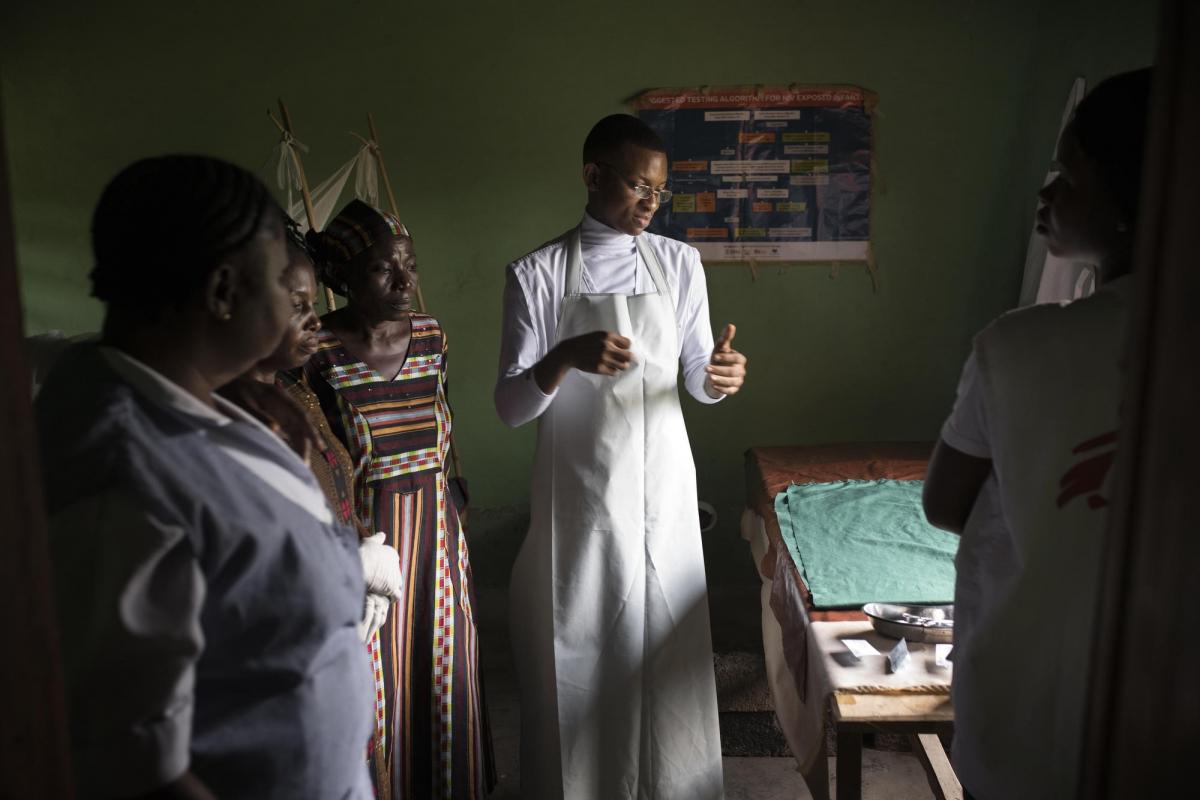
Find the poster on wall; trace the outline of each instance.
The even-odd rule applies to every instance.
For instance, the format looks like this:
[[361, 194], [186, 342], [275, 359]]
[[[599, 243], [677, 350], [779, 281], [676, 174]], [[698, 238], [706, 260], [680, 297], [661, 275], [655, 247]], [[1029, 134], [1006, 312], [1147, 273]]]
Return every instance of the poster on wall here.
[[694, 245], [708, 261], [865, 261], [869, 259], [872, 113], [877, 96], [855, 86], [735, 86], [647, 90], [632, 100], [633, 111], [665, 140], [670, 158], [669, 187], [674, 193], [669, 205], [658, 212], [649, 230]]

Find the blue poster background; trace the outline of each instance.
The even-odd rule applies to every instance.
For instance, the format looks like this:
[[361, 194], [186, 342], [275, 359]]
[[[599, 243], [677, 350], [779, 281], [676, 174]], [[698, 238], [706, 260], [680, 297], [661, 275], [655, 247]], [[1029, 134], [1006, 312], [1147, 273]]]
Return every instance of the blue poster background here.
[[670, 166], [669, 185], [676, 197], [656, 215], [649, 230], [696, 245], [707, 258], [785, 260], [866, 259], [870, 235], [871, 117], [865, 104], [841, 103], [827, 107], [776, 101], [764, 107], [715, 101], [708, 94], [694, 107], [639, 108], [638, 113], [667, 143]]

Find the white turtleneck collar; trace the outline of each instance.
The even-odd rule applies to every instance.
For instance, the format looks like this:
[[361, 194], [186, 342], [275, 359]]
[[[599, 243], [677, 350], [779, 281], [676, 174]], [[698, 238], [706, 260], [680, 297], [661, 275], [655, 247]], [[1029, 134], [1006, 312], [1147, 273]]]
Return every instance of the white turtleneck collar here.
[[597, 220], [585, 211], [581, 225], [581, 244], [588, 247], [620, 248], [630, 252], [635, 246], [635, 237], [612, 228]]
[[645, 287], [652, 286], [652, 279], [638, 254], [636, 238], [606, 225], [585, 212], [580, 227], [581, 255], [582, 263], [581, 290], [590, 293], [611, 293], [638, 294], [649, 290]]

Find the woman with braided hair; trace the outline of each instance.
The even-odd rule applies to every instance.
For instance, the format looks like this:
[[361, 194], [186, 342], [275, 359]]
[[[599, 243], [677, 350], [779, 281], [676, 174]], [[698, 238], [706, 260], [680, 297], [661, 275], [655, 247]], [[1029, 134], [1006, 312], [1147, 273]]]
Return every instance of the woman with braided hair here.
[[289, 264], [282, 278], [293, 307], [288, 328], [276, 349], [236, 383], [221, 392], [266, 423], [295, 450], [304, 452], [333, 512], [342, 523], [354, 527], [360, 538], [359, 550], [368, 592], [360, 632], [366, 643], [376, 684], [374, 703], [375, 725], [368, 753], [374, 783], [379, 800], [390, 799], [389, 772], [384, 751], [386, 708], [382, 689], [383, 671], [379, 630], [385, 622], [392, 604], [399, 599], [401, 576], [397, 551], [385, 543], [386, 533], [371, 533], [360, 521], [354, 507], [354, 469], [348, 452], [332, 431], [302, 369], [318, 347], [321, 322], [316, 312], [317, 284], [313, 260], [303, 236], [293, 219], [285, 219]]
[[80, 797], [370, 798], [372, 791], [363, 754], [371, 731], [371, 681], [358, 630], [365, 590], [355, 534], [334, 518], [312, 473], [301, 459], [261, 423], [215, 393], [277, 348], [292, 310], [282, 278], [287, 266], [281, 212], [259, 180], [232, 164], [197, 156], [168, 156], [135, 162], [106, 186], [93, 217], [93, 293], [107, 306], [100, 342], [75, 345], [59, 359], [36, 399], [75, 783]]
[[397, 218], [355, 199], [320, 234], [309, 234], [327, 286], [348, 299], [347, 305], [323, 317], [317, 350], [303, 370], [320, 402], [331, 429], [346, 446], [354, 464], [356, 506], [369, 530], [386, 532], [387, 542], [398, 550], [404, 578], [399, 602], [381, 632], [386, 719], [385, 740], [393, 799], [482, 798], [494, 784], [490, 739], [480, 681], [472, 583], [466, 540], [448, 489], [445, 471], [452, 417], [446, 394], [447, 347], [444, 334], [436, 319], [412, 310], [418, 273], [412, 239]]

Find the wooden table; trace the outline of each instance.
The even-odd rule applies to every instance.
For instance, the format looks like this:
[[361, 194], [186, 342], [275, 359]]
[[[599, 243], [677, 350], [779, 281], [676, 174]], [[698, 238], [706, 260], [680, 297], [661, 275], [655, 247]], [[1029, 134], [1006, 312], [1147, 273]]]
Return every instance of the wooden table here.
[[[778, 713], [781, 700], [801, 709], [789, 717], [791, 724], [807, 726], [805, 741], [810, 744], [819, 736], [817, 754], [795, 752], [814, 800], [829, 799], [829, 771], [824, 732], [826, 708], [837, 741], [837, 800], [860, 799], [863, 736], [877, 732], [909, 734], [916, 754], [926, 769], [935, 797], [950, 800], [963, 797], [939, 739], [952, 733], [953, 712], [945, 686], [930, 692], [884, 693], [829, 686], [827, 667], [833, 654], [816, 652], [808, 627], [814, 622], [866, 622], [866, 617], [857, 611], [822, 611], [812, 608], [811, 595], [782, 541], [773, 507], [774, 495], [792, 481], [800, 483], [846, 479], [922, 479], [931, 444], [911, 443], [866, 443], [754, 448], [746, 453], [747, 514], [743, 521], [743, 536], [750, 542], [760, 576], [769, 589], [763, 595], [764, 647], [768, 660], [775, 659], [772, 687]], [[768, 614], [777, 624], [775, 648], [768, 646]], [[785, 666], [791, 681], [778, 680]], [[796, 737], [784, 728], [796, 752]]]
[[[933, 645], [910, 643], [910, 661], [901, 676], [886, 676], [885, 656], [868, 656], [851, 666], [838, 666], [838, 659], [845, 660], [846, 653], [841, 638], [866, 638], [883, 654], [895, 641], [876, 634], [867, 623], [816, 623], [808, 638], [812, 652], [810, 684], [812, 702], [825, 704], [836, 742], [837, 800], [857, 800], [861, 795], [861, 771], [863, 738], [870, 733], [908, 734], [914, 751], [927, 770], [936, 798], [962, 797], [956, 785], [939, 785], [938, 765], [950, 766], [939, 737], [950, 737], [953, 727], [953, 711], [949, 694], [949, 671], [933, 665]], [[815, 799], [828, 798], [828, 759], [822, 734], [819, 752], [804, 776]], [[903, 681], [909, 685], [889, 685], [894, 681]]]
[[[831, 710], [837, 745], [836, 770], [837, 800], [858, 800], [861, 796], [861, 769], [863, 738], [865, 734], [879, 732], [909, 734], [913, 750], [925, 767], [934, 795], [939, 800], [961, 800], [962, 792], [950, 768], [941, 737], [950, 738], [953, 728], [953, 711], [948, 695], [904, 695], [892, 696], [839, 692], [830, 697]], [[824, 779], [826, 786], [829, 778], [825, 775], [804, 778], [810, 786]], [[827, 759], [819, 758], [823, 773], [827, 771]]]

